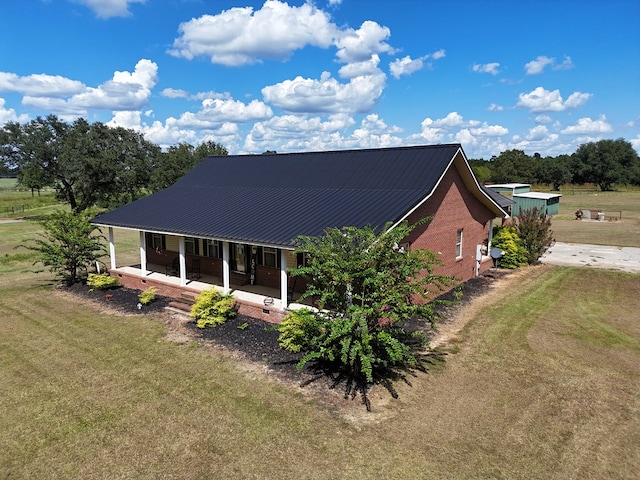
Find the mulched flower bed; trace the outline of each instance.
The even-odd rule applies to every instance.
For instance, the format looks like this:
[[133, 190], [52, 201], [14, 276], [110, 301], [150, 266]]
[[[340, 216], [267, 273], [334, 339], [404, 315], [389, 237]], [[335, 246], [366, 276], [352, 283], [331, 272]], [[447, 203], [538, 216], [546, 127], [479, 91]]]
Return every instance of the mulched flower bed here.
[[72, 293], [80, 297], [97, 303], [107, 308], [112, 309], [120, 313], [129, 314], [148, 314], [164, 312], [171, 299], [167, 297], [156, 296], [154, 301], [147, 305], [138, 308], [139, 299], [138, 296], [142, 291], [121, 287], [99, 290], [93, 290], [85, 284], [78, 283], [68, 287], [63, 287], [65, 291]]
[[[242, 358], [266, 367], [283, 380], [300, 384], [314, 384], [319, 392], [334, 387], [332, 378], [311, 362], [300, 372], [295, 368], [302, 355], [282, 350], [278, 344], [278, 333], [275, 329], [274, 324], [243, 315], [238, 315], [223, 324], [214, 328], [199, 329], [193, 321], [182, 322], [184, 332], [205, 344], [213, 344]], [[178, 314], [168, 312], [165, 308], [172, 299], [160, 296], [148, 305], [137, 308], [139, 291], [121, 287], [113, 289], [91, 291], [86, 285], [77, 284], [65, 290], [119, 313], [139, 315], [150, 314], [172, 317]], [[458, 301], [451, 291], [439, 297], [444, 300], [455, 301], [456, 305], [438, 307], [439, 316], [438, 323], [446, 323], [452, 321], [460, 307], [486, 292], [490, 283], [509, 272], [492, 270], [482, 275], [472, 279], [462, 286], [463, 297]], [[421, 330], [431, 338], [434, 334], [427, 321], [413, 318], [404, 325], [408, 331]]]

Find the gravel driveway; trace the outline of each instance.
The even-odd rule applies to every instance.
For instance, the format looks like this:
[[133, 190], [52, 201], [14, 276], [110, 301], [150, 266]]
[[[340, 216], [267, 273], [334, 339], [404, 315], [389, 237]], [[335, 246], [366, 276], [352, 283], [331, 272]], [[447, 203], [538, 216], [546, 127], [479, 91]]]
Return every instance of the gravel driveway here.
[[571, 266], [584, 266], [620, 270], [633, 273], [640, 273], [640, 247], [624, 247], [569, 243], [556, 242], [540, 259], [542, 263]]

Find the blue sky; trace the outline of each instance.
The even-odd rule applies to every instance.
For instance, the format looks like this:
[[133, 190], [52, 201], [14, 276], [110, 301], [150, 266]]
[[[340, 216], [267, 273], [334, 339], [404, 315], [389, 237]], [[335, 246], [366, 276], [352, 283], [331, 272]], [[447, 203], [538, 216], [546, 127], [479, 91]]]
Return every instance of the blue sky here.
[[313, 1], [141, 0], [0, 0], [0, 125], [8, 121], [25, 122], [51, 113], [69, 122], [79, 117], [140, 130], [150, 140], [165, 147], [182, 141], [196, 145], [208, 139], [220, 143], [234, 154], [381, 147], [460, 142], [469, 158], [489, 158], [511, 148], [549, 156], [573, 152], [580, 144], [605, 138], [625, 138], [640, 152], [640, 2], [636, 0], [495, 0], [317, 0]]

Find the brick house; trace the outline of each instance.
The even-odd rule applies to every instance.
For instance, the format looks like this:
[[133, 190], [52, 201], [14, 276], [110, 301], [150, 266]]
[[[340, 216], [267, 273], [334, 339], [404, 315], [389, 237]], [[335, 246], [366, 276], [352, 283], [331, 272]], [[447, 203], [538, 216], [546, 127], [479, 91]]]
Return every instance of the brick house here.
[[[299, 235], [319, 236], [326, 228], [369, 225], [379, 228], [390, 222], [396, 225], [406, 219], [411, 223], [433, 214], [433, 220], [415, 229], [406, 241], [413, 248], [425, 248], [440, 254], [443, 265], [439, 272], [465, 281], [491, 267], [491, 258], [487, 256], [494, 220], [506, 218], [509, 200], [480, 186], [459, 143], [443, 145], [357, 150], [279, 154], [216, 156], [208, 157], [171, 187], [96, 217], [92, 223], [109, 230], [110, 273], [119, 277], [123, 285], [139, 289], [156, 286], [160, 294], [177, 297], [184, 291], [196, 293], [213, 285], [236, 296], [241, 313], [278, 322], [287, 308], [294, 308], [295, 295], [305, 289], [302, 280], [289, 278], [287, 268], [304, 260], [295, 255], [292, 240]], [[118, 266], [113, 229], [126, 229], [140, 232], [140, 264], [133, 266]]]

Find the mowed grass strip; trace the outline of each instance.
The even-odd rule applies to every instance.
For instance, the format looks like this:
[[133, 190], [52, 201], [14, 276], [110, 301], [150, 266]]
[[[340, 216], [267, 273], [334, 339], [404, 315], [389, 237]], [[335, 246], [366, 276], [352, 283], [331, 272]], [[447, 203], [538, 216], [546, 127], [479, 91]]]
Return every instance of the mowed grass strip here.
[[[459, 353], [449, 357], [444, 373], [425, 377], [406, 392], [411, 396], [406, 421], [395, 425], [407, 444], [416, 447], [429, 461], [427, 478], [556, 478], [636, 478], [640, 467], [640, 333], [637, 313], [640, 309], [640, 276], [608, 271], [543, 266], [525, 269], [506, 284], [499, 300], [484, 309], [467, 326], [458, 341]], [[417, 471], [406, 471], [407, 475], [419, 478]]]
[[[212, 355], [192, 344], [178, 345], [164, 340], [164, 323], [154, 319], [101, 314], [86, 305], [70, 303], [69, 298], [44, 291], [10, 292], [5, 291], [0, 300], [0, 308], [4, 313], [0, 322], [0, 403], [3, 414], [0, 420], [0, 476], [11, 478], [265, 478], [257, 472], [265, 468], [293, 479], [293, 471], [312, 451], [306, 446], [298, 444], [297, 437], [323, 439], [314, 425], [332, 423], [311, 407], [303, 397], [266, 380], [250, 380], [237, 369], [231, 361]], [[338, 440], [327, 452], [331, 455], [343, 450]], [[284, 460], [290, 455], [298, 459], [292, 464]], [[279, 458], [273, 459], [272, 451], [277, 451]]]
[[468, 324], [458, 339], [459, 352], [449, 357], [444, 368], [411, 378], [412, 386], [401, 386], [401, 399], [392, 402], [381, 390], [374, 394], [374, 415], [370, 417], [360, 407], [361, 417], [350, 424], [304, 396], [261, 375], [246, 375], [233, 360], [216, 355], [193, 343], [177, 344], [166, 341], [163, 322], [154, 318], [110, 315], [45, 289], [5, 290], [0, 298], [0, 371], [2, 416], [0, 420], [0, 475], [20, 478], [444, 478], [634, 478], [640, 465], [640, 328], [636, 317], [640, 306], [640, 276], [616, 272], [543, 266], [523, 270], [503, 284], [503, 290]]

